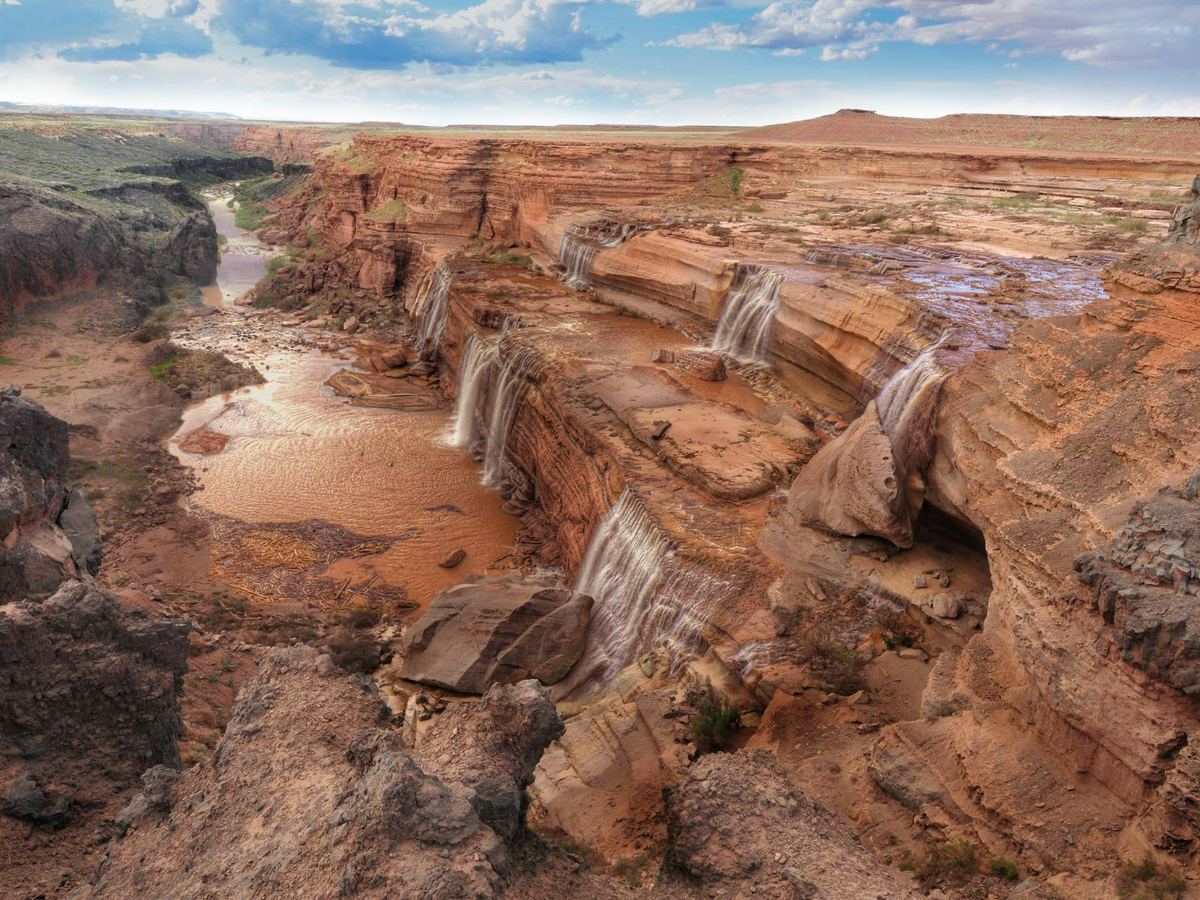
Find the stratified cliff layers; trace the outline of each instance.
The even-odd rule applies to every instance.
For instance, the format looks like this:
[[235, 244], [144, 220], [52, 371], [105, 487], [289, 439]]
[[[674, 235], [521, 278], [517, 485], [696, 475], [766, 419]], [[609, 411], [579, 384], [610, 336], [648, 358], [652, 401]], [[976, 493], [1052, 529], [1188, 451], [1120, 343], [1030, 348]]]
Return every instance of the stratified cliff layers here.
[[[367, 136], [316, 157], [310, 181], [276, 210], [271, 236], [306, 247], [263, 293], [295, 303], [338, 296], [361, 322], [401, 304], [413, 313], [457, 399], [455, 441], [475, 453], [512, 506], [550, 524], [543, 552], [594, 600], [587, 649], [555, 694], [587, 701], [533, 787], [538, 820], [612, 860], [667, 840], [662, 807], [618, 796], [669, 787], [685, 769], [672, 751], [665, 685], [711, 677], [748, 713], [766, 705], [755, 741], [793, 759], [804, 723], [837, 720], [810, 693], [866, 690], [848, 738], [850, 774], [832, 779], [798, 764], [791, 775], [846, 815], [880, 848], [965, 839], [1070, 894], [1104, 877], [1109, 854], [1157, 848], [1186, 863], [1192, 851], [1191, 780], [1179, 766], [1197, 717], [1191, 700], [1195, 502], [1185, 486], [1195, 467], [1195, 298], [1179, 291], [1198, 270], [1185, 262], [1154, 286], [1122, 265], [1105, 229], [1123, 229], [1149, 254], [1160, 238], [1186, 242], [1190, 218], [1149, 198], [1151, 184], [1191, 184], [1192, 163], [1028, 153], [696, 145]], [[422, 318], [433, 270], [449, 287], [433, 333]], [[568, 806], [614, 800], [624, 827]], [[905, 697], [884, 683], [904, 667]], [[625, 673], [620, 696], [604, 694]]]

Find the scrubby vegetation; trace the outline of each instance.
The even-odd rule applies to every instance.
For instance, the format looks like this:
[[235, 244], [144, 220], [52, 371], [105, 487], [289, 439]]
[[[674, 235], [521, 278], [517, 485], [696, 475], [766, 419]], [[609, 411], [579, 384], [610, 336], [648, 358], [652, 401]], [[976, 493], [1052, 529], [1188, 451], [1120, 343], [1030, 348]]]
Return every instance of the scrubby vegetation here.
[[1119, 872], [1117, 878], [1117, 889], [1120, 900], [1177, 900], [1185, 895], [1188, 883], [1175, 872], [1165, 870], [1148, 854], [1140, 863], [1127, 863]]
[[408, 212], [406, 204], [401, 199], [393, 199], [371, 210], [364, 215], [364, 219], [374, 222], [396, 224], [406, 222]]
[[243, 385], [262, 382], [262, 377], [257, 371], [234, 362], [215, 352], [182, 348], [169, 342], [163, 342], [152, 349], [146, 361], [150, 376], [176, 390], [188, 390], [207, 385], [219, 390], [230, 390]]
[[927, 890], [938, 887], [963, 885], [978, 872], [978, 854], [974, 844], [966, 840], [942, 843], [929, 849], [922, 859], [916, 860], [909, 855], [900, 863], [900, 868], [912, 872], [921, 886]]
[[718, 694], [709, 680], [697, 703], [697, 713], [692, 722], [692, 730], [701, 753], [726, 749], [730, 740], [740, 727], [740, 714], [723, 696]]

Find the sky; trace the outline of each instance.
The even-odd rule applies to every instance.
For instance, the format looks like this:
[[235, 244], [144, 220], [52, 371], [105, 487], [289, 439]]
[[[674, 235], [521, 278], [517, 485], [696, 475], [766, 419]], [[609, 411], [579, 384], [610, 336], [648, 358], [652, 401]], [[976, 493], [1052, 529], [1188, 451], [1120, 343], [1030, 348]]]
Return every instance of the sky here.
[[383, 121], [426, 125], [583, 123], [752, 125], [797, 120], [852, 107], [896, 115], [935, 116], [956, 112], [1200, 116], [1200, 0], [660, 0], [0, 0], [0, 101], [210, 111], [252, 118], [340, 122]]

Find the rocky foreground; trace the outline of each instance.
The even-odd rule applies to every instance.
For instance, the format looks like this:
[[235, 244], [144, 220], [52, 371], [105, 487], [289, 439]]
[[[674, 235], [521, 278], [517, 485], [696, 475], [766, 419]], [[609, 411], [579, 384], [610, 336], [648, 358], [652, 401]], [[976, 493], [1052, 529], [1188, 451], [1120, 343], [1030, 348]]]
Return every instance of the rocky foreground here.
[[[785, 144], [364, 135], [333, 150], [316, 133], [257, 128], [192, 135], [203, 142], [313, 165], [289, 175], [261, 233], [286, 251], [250, 300], [273, 311], [240, 319], [264, 334], [354, 352], [358, 365], [329, 379], [337, 393], [396, 417], [454, 404], [444, 440], [471, 457], [522, 528], [510, 558], [392, 616], [362, 602], [326, 638], [225, 638], [232, 617], [205, 622], [190, 651], [223, 652], [238, 699], [207, 726], [224, 736], [186, 772], [172, 750], [194, 696], [227, 688], [220, 676], [181, 682], [188, 623], [96, 585], [96, 531], [64, 484], [66, 427], [12, 393], [0, 410], [14, 435], [2, 472], [12, 511], [5, 553], [12, 647], [3, 661], [15, 701], [0, 820], [24, 841], [21, 891], [85, 896], [718, 897], [1180, 897], [1196, 874], [1196, 592], [1200, 577], [1200, 458], [1196, 453], [1200, 189], [1191, 159], [1000, 150], [855, 148]], [[106, 752], [59, 754], [73, 727]], [[221, 454], [229, 440], [216, 421], [198, 453]], [[451, 573], [466, 555], [448, 546], [433, 559]]]

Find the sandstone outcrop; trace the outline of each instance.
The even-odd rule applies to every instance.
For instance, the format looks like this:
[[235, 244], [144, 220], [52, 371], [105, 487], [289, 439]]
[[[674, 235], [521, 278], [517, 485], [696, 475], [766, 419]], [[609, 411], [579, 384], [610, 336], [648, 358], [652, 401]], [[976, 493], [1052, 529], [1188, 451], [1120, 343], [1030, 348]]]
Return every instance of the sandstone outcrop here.
[[919, 895], [886, 870], [857, 842], [837, 817], [797, 791], [769, 752], [757, 750], [705, 755], [690, 767], [680, 784], [671, 790], [667, 804], [670, 858], [684, 873], [705, 883], [707, 897], [730, 898], [745, 896], [747, 891], [769, 898], [827, 898], [831, 900], [860, 900], [864, 898], [911, 898]]
[[169, 789], [169, 799], [148, 797], [143, 816], [111, 851], [95, 883], [82, 893], [87, 897], [170, 896], [183, 898], [212, 896], [214, 892], [233, 896], [498, 897], [511, 865], [509, 841], [521, 829], [521, 792], [543, 747], [562, 730], [545, 690], [531, 682], [493, 687], [480, 703], [449, 711], [413, 752], [402, 745], [398, 733], [386, 726], [384, 704], [360, 678], [343, 674], [312, 647], [274, 651], [261, 662], [258, 675], [242, 689], [226, 732], [211, 762], [197, 767]]
[[563, 587], [555, 579], [506, 576], [497, 578], [474, 577], [437, 595], [418, 620], [408, 627], [399, 651], [404, 658], [399, 671], [403, 677], [461, 692], [482, 693], [494, 683], [510, 683], [532, 678], [549, 685], [561, 680], [582, 655], [593, 599]]
[[68, 426], [11, 387], [0, 391], [0, 536], [0, 601], [48, 595], [66, 578], [97, 571], [100, 560], [98, 525], [81, 489], [68, 492], [64, 484], [68, 461]]

